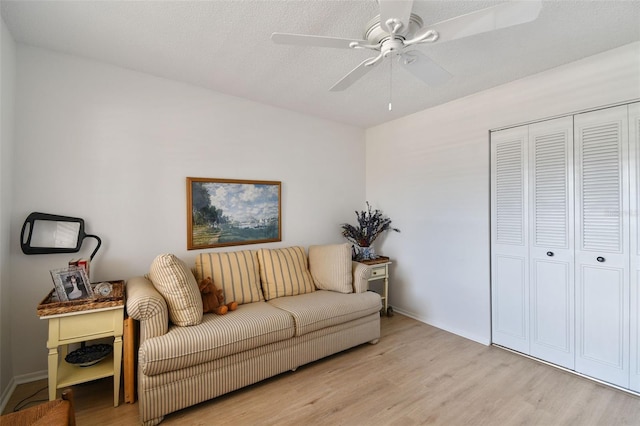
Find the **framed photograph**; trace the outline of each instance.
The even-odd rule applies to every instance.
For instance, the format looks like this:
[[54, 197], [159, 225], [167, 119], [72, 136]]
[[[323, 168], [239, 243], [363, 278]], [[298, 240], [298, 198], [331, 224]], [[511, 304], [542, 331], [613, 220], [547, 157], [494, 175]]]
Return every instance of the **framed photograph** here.
[[50, 271], [58, 298], [60, 302], [94, 298], [94, 294], [87, 275], [85, 269], [80, 267], [69, 267]]
[[187, 177], [187, 250], [281, 241], [281, 181], [258, 181]]

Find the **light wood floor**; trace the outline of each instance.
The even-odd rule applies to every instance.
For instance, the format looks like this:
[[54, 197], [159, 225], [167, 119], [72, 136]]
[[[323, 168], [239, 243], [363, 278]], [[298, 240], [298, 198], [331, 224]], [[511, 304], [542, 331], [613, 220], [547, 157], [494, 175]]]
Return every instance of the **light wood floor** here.
[[[640, 425], [640, 398], [622, 392], [495, 347], [487, 347], [397, 314], [390, 318], [382, 317], [382, 338], [377, 345], [364, 345], [235, 392], [167, 416], [162, 425], [199, 425], [222, 424], [247, 425], [399, 425], [406, 426], [423, 424], [452, 425]], [[137, 404], [122, 404], [116, 408], [112, 407], [112, 379], [105, 379], [74, 387], [77, 425], [138, 425]], [[37, 397], [46, 398], [46, 380], [19, 386], [6, 408], [10, 411], [18, 400], [43, 387]]]

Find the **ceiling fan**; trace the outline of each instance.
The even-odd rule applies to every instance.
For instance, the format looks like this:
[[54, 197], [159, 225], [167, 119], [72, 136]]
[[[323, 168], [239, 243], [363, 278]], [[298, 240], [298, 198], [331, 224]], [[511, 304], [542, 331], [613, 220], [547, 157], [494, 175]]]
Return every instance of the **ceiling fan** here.
[[422, 18], [412, 12], [413, 0], [378, 0], [380, 10], [380, 14], [367, 23], [363, 39], [348, 39], [313, 35], [293, 34], [274, 32], [271, 37], [272, 41], [279, 44], [352, 49], [369, 49], [377, 55], [363, 61], [330, 88], [330, 91], [341, 91], [346, 89], [386, 59], [395, 60], [417, 78], [430, 85], [442, 84], [451, 78], [451, 74], [414, 47], [424, 43], [440, 43], [533, 21], [537, 18], [542, 7], [541, 0], [515, 1], [504, 3], [437, 23], [425, 26]]

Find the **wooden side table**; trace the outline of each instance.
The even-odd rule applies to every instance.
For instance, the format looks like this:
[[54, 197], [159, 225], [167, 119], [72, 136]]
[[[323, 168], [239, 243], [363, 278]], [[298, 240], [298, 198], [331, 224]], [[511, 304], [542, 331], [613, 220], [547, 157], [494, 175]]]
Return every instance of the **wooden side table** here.
[[369, 281], [384, 280], [381, 298], [383, 302], [383, 314], [389, 316], [393, 316], [393, 308], [388, 303], [389, 268], [392, 263], [388, 257], [380, 257], [375, 259], [359, 261], [362, 263], [372, 266], [372, 272]]
[[[114, 381], [114, 407], [119, 406], [120, 379], [121, 375], [124, 314], [124, 294], [122, 281], [114, 281], [114, 297], [99, 299], [89, 299], [82, 301], [46, 303], [47, 299], [38, 306], [38, 313], [43, 320], [48, 320], [49, 329], [47, 342], [48, 354], [48, 378], [49, 400], [55, 400], [58, 389], [85, 382], [112, 376]], [[114, 341], [112, 354], [106, 359], [94, 365], [86, 367], [81, 367], [67, 363], [64, 359], [68, 352], [68, 344], [84, 342], [113, 336]]]

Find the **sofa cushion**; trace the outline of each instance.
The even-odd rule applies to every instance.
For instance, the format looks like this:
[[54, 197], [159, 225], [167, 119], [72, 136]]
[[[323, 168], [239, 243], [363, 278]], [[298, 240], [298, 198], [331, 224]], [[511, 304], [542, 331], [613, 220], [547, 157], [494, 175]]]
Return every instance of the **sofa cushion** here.
[[258, 254], [262, 287], [265, 299], [268, 300], [285, 296], [292, 296], [309, 293], [315, 291], [315, 287], [307, 266], [307, 257], [304, 248], [298, 246], [278, 249], [259, 249]]
[[172, 254], [161, 254], [154, 259], [150, 268], [149, 277], [154, 286], [167, 302], [170, 321], [176, 325], [181, 326], [186, 326], [197, 325], [202, 321], [203, 309], [202, 301], [197, 282], [190, 269], [178, 258]]
[[380, 311], [382, 307], [380, 295], [374, 292], [355, 293], [345, 294], [331, 291], [319, 290], [312, 293], [270, 300], [268, 304], [288, 312], [294, 317], [297, 337], [320, 329], [354, 320]]
[[317, 288], [345, 293], [349, 293], [353, 292], [352, 279], [353, 281], [351, 251], [351, 246], [348, 242], [343, 244], [323, 245], [315, 245], [309, 247], [309, 269]]
[[293, 337], [295, 329], [293, 320], [290, 314], [262, 301], [243, 305], [236, 310], [225, 315], [205, 314], [201, 323], [193, 327], [170, 327], [167, 334], [146, 340], [139, 346], [139, 367], [145, 375], [155, 375], [204, 363], [230, 355]]
[[235, 301], [239, 304], [251, 303], [265, 300], [260, 287], [260, 275], [256, 251], [246, 250], [234, 252], [201, 253], [196, 258], [196, 277], [199, 282], [207, 277], [211, 277], [216, 287], [223, 290], [225, 297], [225, 303]]

